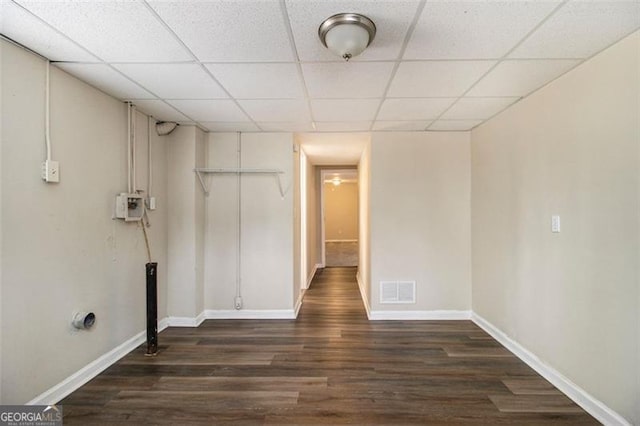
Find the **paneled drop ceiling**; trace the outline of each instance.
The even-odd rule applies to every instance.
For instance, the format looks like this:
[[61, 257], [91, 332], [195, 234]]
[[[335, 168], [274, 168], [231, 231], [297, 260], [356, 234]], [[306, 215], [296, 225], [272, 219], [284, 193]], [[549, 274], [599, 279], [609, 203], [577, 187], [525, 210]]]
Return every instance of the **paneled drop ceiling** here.
[[[640, 27], [640, 0], [465, 1], [385, 0], [334, 1], [326, 0], [144, 1], [0, 0], [0, 33], [51, 60], [55, 65], [121, 100], [129, 100], [157, 119], [196, 124], [209, 131], [251, 131], [344, 132], [402, 130], [469, 130]], [[379, 33], [365, 53], [347, 63], [329, 53], [318, 40], [317, 28], [324, 19], [339, 12], [358, 12], [375, 21]]]

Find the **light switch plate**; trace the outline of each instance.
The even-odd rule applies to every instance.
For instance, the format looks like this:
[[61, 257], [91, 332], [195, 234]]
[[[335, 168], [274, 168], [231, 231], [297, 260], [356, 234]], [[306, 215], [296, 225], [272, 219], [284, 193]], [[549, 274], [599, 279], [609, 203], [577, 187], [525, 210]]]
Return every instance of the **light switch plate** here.
[[551, 219], [551, 231], [554, 233], [559, 233], [560, 231], [560, 216], [558, 215], [553, 215]]

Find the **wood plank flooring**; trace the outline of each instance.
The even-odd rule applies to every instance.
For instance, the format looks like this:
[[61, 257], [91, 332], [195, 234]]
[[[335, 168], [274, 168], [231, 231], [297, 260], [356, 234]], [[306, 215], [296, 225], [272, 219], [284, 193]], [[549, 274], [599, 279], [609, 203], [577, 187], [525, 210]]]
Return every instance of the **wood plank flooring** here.
[[159, 335], [159, 355], [153, 358], [145, 357], [142, 345], [84, 386], [63, 400], [65, 425], [120, 424], [165, 424], [188, 425], [237, 424], [241, 425], [370, 424], [404, 425], [497, 424], [537, 425], [552, 424], [590, 425], [599, 423], [470, 321], [367, 321], [355, 279], [355, 268], [328, 268], [318, 273], [306, 295], [298, 320], [207, 320], [198, 328], [168, 328]]

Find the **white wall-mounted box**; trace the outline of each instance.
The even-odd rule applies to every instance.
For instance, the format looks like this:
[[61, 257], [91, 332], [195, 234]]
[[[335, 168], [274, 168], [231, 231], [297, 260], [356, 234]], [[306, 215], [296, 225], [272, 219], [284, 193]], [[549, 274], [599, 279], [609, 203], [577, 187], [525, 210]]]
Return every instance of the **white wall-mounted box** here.
[[137, 221], [141, 220], [144, 213], [144, 202], [143, 197], [139, 194], [132, 194], [122, 193], [116, 196], [116, 203], [115, 214], [116, 218], [124, 219], [126, 221]]

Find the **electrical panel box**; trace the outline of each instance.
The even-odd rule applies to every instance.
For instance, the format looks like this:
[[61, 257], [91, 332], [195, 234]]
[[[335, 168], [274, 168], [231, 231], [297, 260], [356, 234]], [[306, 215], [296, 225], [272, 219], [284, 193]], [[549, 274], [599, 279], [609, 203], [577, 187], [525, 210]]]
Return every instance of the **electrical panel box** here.
[[137, 221], [141, 220], [144, 213], [144, 200], [141, 194], [132, 194], [122, 193], [116, 196], [116, 203], [115, 214], [116, 218], [124, 219], [126, 221]]

